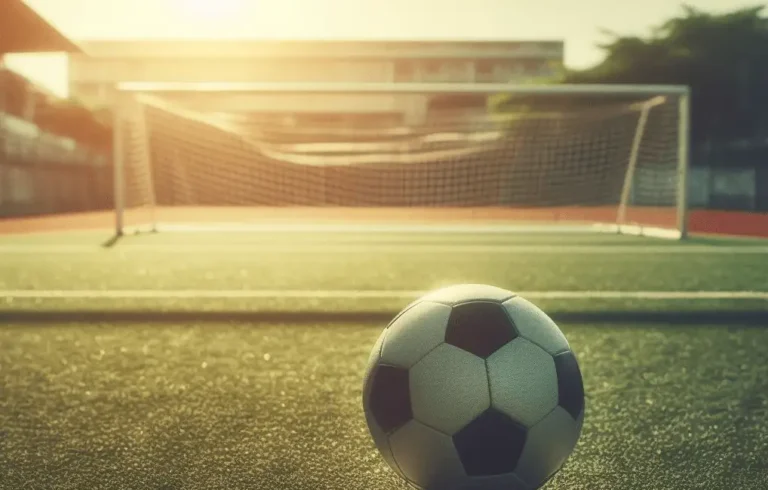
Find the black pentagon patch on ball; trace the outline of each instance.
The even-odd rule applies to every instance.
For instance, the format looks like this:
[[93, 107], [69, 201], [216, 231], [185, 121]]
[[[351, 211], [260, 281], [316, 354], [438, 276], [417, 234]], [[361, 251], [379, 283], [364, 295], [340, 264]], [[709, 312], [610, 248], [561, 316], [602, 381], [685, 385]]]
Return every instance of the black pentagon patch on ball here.
[[453, 307], [448, 322], [446, 333], [446, 342], [483, 358], [487, 358], [497, 350], [518, 336], [514, 325], [500, 303], [480, 301], [461, 304]]
[[557, 355], [554, 357], [558, 383], [558, 389], [559, 405], [564, 409], [576, 420], [584, 408], [584, 390], [582, 377], [578, 363], [573, 352], [568, 351]]
[[403, 368], [386, 365], [379, 365], [373, 375], [372, 383], [369, 400], [370, 411], [380, 428], [386, 432], [390, 433], [402, 426], [412, 419], [412, 413], [408, 371]]
[[494, 409], [489, 409], [476, 418], [453, 436], [453, 441], [466, 473], [470, 476], [488, 476], [509, 473], [514, 471], [525, 445], [527, 434], [526, 428], [506, 415]]

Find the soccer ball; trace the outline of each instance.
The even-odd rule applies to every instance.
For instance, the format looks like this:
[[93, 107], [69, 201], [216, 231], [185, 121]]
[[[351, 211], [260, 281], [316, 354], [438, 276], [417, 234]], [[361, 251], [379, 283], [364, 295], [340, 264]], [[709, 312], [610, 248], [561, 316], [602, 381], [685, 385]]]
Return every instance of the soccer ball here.
[[574, 448], [580, 436], [584, 414], [584, 393], [581, 373], [576, 359], [560, 329], [545, 313], [531, 303], [509, 291], [486, 285], [459, 285], [435, 291], [409, 305], [385, 329], [374, 346], [364, 377], [363, 405], [368, 426], [374, 442], [387, 464], [412, 485], [423, 489], [528, 490], [539, 488], [560, 469]]

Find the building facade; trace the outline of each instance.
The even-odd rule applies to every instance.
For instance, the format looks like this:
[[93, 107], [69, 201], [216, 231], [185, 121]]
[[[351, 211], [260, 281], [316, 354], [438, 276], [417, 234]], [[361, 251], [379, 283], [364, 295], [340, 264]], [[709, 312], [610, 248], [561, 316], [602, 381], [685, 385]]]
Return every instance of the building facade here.
[[[230, 83], [413, 83], [506, 83], [553, 77], [563, 68], [564, 44], [558, 41], [220, 41], [100, 41], [80, 43], [85, 54], [71, 55], [69, 63], [70, 94], [93, 104], [110, 104], [116, 83], [125, 82], [155, 83], [159, 82], [188, 84], [217, 82]], [[422, 118], [429, 96], [398, 96], [382, 94], [358, 96], [339, 94], [254, 94], [211, 94], [206, 98], [176, 95], [180, 103], [199, 104], [206, 110], [287, 113], [401, 113], [412, 119]]]

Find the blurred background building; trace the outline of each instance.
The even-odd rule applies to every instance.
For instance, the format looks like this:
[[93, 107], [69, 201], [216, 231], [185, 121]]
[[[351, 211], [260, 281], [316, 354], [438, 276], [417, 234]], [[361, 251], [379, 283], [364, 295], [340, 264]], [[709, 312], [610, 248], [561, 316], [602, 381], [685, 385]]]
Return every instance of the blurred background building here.
[[[307, 41], [202, 41], [190, 40], [168, 41], [99, 41], [82, 43], [83, 52], [69, 57], [69, 89], [71, 94], [92, 104], [109, 104], [114, 94], [114, 83], [127, 81], [151, 84], [158, 81], [183, 84], [220, 82], [227, 83], [493, 83], [520, 82], [553, 78], [563, 70], [565, 44], [561, 41]], [[241, 112], [282, 117], [286, 115], [305, 120], [320, 118], [324, 121], [351, 116], [414, 123], [422, 122], [435, 96], [409, 95], [365, 94], [236, 94], [223, 92], [213, 96], [162, 94], [177, 103], [204, 111]]]

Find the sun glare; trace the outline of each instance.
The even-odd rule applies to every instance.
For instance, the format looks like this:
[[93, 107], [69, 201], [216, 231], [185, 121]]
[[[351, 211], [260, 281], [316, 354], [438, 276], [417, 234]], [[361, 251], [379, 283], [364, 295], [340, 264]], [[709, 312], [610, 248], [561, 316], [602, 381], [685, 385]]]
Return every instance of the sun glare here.
[[230, 16], [238, 13], [241, 9], [244, 0], [179, 0], [180, 9], [186, 13], [199, 19], [213, 19]]

